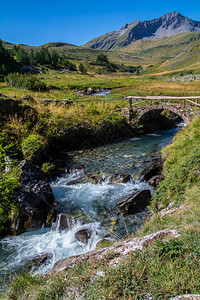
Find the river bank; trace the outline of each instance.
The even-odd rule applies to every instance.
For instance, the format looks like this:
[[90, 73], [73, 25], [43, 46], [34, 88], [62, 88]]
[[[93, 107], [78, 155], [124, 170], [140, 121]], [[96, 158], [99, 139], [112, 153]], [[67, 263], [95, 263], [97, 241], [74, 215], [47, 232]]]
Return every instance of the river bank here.
[[[37, 299], [40, 297], [54, 299], [58, 296], [62, 299], [75, 299], [80, 296], [83, 299], [100, 299], [109, 295], [109, 299], [123, 299], [143, 297], [147, 300], [149, 296], [154, 299], [161, 298], [168, 299], [173, 296], [190, 293], [197, 294], [200, 292], [199, 281], [199, 255], [200, 251], [199, 242], [199, 167], [200, 160], [199, 149], [199, 140], [200, 136], [199, 125], [199, 117], [193, 123], [182, 130], [176, 137], [172, 145], [163, 150], [163, 155], [166, 159], [164, 166], [165, 179], [159, 185], [157, 191], [153, 197], [151, 208], [154, 212], [154, 216], [147, 220], [135, 236], [142, 236], [159, 230], [170, 229], [175, 229], [180, 232], [178, 238], [173, 238], [158, 242], [148, 246], [142, 251], [130, 252], [124, 261], [114, 267], [109, 267], [109, 260], [113, 256], [112, 252], [108, 252], [101, 260], [78, 264], [68, 268], [66, 272], [61, 272], [55, 276], [49, 276], [45, 277], [37, 276], [33, 278], [28, 275], [16, 277], [14, 282], [3, 299], [7, 299], [11, 296], [17, 299], [25, 299], [27, 295], [33, 299]], [[162, 210], [174, 202], [171, 206], [175, 208], [172, 213], [165, 214], [161, 214]], [[24, 289], [25, 284], [28, 288]], [[183, 208], [175, 209], [181, 206]]]

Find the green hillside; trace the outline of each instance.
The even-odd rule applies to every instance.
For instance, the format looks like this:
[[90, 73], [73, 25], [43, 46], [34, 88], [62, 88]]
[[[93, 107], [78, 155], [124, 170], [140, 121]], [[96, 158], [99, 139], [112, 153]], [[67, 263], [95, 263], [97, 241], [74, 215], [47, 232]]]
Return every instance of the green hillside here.
[[188, 45], [188, 47], [186, 48], [176, 56], [173, 59], [166, 61], [159, 66], [158, 70], [162, 71], [163, 70], [179, 70], [183, 69], [190, 70], [199, 70], [200, 66], [200, 40], [197, 40]]
[[169, 37], [163, 37], [159, 39], [149, 40], [139, 40], [124, 48], [124, 51], [127, 52], [132, 53], [132, 55], [135, 55], [141, 58], [146, 57], [148, 57], [150, 61], [153, 59], [158, 60], [169, 59], [173, 58], [183, 52], [187, 51], [188, 48], [197, 43], [200, 43], [200, 33], [194, 32], [192, 33], [184, 33], [176, 35]]

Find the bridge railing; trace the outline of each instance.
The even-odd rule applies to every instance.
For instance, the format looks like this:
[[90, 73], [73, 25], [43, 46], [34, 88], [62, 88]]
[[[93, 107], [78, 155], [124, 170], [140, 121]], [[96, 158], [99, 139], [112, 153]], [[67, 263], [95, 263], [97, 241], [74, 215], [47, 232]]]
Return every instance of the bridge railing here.
[[[129, 107], [137, 106], [138, 105], [145, 102], [149, 102], [149, 106], [156, 102], [163, 102], [166, 106], [168, 103], [166, 102], [170, 100], [174, 101], [181, 102], [184, 108], [186, 104], [186, 102], [188, 102], [196, 106], [196, 107], [200, 107], [199, 100], [200, 100], [200, 96], [179, 97], [171, 96], [128, 96], [126, 97], [120, 98], [100, 99], [83, 99], [79, 100], [65, 99], [60, 100], [56, 99], [54, 100], [49, 99], [45, 99], [39, 100], [40, 102], [47, 103], [57, 103], [61, 102], [66, 103], [73, 103], [77, 105], [77, 106], [82, 103], [85, 102], [85, 103], [90, 102], [102, 102], [103, 107], [105, 107], [105, 103], [119, 100], [121, 101], [125, 100], [125, 101], [129, 100]], [[194, 100], [196, 101], [191, 101]], [[172, 104], [171, 102], [170, 105]]]
[[[129, 108], [131, 108], [134, 106], [136, 106], [144, 102], [149, 102], [149, 106], [150, 106], [155, 102], [161, 102], [165, 104], [163, 105], [167, 105], [169, 100], [173, 101], [177, 101], [180, 105], [180, 101], [181, 103], [183, 108], [185, 108], [187, 102], [189, 102], [191, 106], [191, 104], [195, 105], [195, 107], [200, 107], [200, 104], [198, 103], [200, 99], [200, 96], [179, 97], [178, 97], [170, 96], [129, 96], [125, 99], [129, 101]], [[135, 103], [132, 102], [134, 101]], [[138, 101], [139, 100], [141, 101]], [[170, 104], [171, 106], [171, 103]]]
[[51, 103], [72, 103], [76, 105], [77, 107], [83, 103], [96, 103], [94, 102], [100, 103], [100, 102], [102, 103], [102, 107], [105, 108], [105, 104], [114, 101], [125, 101], [124, 103], [126, 103], [126, 100], [123, 96], [123, 98], [122, 97], [120, 98], [101, 99], [84, 99], [78, 100], [64, 99], [60, 100], [56, 99], [55, 100], [49, 99], [43, 99], [38, 101], [42, 102], [46, 104]]

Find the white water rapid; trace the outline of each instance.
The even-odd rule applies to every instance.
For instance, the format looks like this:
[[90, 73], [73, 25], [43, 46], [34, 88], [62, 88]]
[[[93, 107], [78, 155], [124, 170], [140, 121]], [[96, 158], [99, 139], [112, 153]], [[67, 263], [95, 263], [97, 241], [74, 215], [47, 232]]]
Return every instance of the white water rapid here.
[[[117, 240], [137, 230], [137, 229], [145, 219], [148, 213], [147, 209], [133, 215], [124, 217], [120, 215], [116, 205], [119, 199], [132, 193], [134, 189], [148, 189], [152, 190], [147, 183], [137, 180], [138, 173], [151, 161], [153, 156], [166, 145], [170, 143], [177, 130], [173, 129], [137, 138], [133, 138], [122, 142], [74, 154], [73, 160], [80, 165], [84, 165], [84, 169], [75, 169], [72, 173], [67, 173], [51, 183], [55, 198], [59, 202], [58, 209], [58, 217], [56, 223], [50, 228], [43, 227], [39, 229], [29, 231], [18, 236], [7, 236], [0, 241], [0, 271], [1, 281], [10, 274], [21, 271], [28, 266], [33, 275], [47, 273], [59, 259], [87, 252], [91, 250], [95, 249], [97, 243], [103, 238], [113, 239]], [[108, 176], [103, 179], [100, 183], [94, 184], [90, 182], [78, 182], [74, 184], [69, 183], [85, 175], [84, 171], [88, 173], [99, 174], [104, 177], [103, 173], [110, 175], [124, 172], [132, 175], [132, 179], [125, 183], [111, 183]], [[76, 233], [81, 230], [85, 230], [89, 232], [88, 239], [86, 243], [77, 238]], [[31, 263], [36, 257], [40, 258], [43, 254], [47, 259], [36, 267], [36, 263], [30, 268]]]

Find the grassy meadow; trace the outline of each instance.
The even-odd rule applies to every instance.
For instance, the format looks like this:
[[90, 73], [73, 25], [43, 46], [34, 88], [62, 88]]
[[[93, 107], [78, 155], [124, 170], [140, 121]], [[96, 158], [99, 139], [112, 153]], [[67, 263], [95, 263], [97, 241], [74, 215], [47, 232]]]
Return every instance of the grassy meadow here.
[[[199, 94], [200, 86], [200, 81], [186, 82], [169, 82], [175, 74], [174, 72], [160, 75], [143, 75], [137, 76], [128, 74], [102, 75], [88, 74], [84, 75], [75, 73], [63, 73], [52, 71], [53, 72], [37, 75], [40, 81], [44, 82], [47, 86], [47, 90], [42, 92], [28, 91], [24, 89], [8, 88], [5, 82], [0, 82], [0, 93], [12, 98], [22, 98], [28, 94], [36, 100], [49, 99], [55, 99], [84, 100], [89, 99], [87, 100], [104, 99], [101, 97], [97, 97], [97, 98], [85, 95], [80, 95], [79, 91], [86, 91], [89, 87], [94, 90], [101, 89], [111, 89], [111, 92], [109, 96], [103, 97], [109, 99], [133, 95], [138, 96], [157, 96], [161, 95], [176, 96], [194, 96]], [[180, 75], [179, 71], [176, 76]]]

